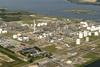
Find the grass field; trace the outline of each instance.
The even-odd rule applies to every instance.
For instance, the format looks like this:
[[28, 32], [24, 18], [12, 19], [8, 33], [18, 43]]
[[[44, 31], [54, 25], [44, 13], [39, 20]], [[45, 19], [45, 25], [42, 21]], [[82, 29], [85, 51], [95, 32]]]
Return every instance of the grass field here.
[[21, 60], [18, 58], [17, 59], [17, 55], [13, 52], [7, 49], [2, 47], [1, 45], [0, 47], [0, 52], [5, 54], [9, 56], [8, 57], [12, 58], [12, 59], [16, 61], [12, 62], [3, 62], [3, 63], [2, 67], [20, 67], [28, 63], [29, 62], [25, 62]]

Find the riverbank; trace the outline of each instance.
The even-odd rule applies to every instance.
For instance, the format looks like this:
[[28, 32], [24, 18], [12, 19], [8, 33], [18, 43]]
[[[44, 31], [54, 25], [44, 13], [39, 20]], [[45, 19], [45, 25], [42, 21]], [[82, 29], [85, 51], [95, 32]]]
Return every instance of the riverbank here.
[[94, 62], [85, 66], [86, 67], [96, 67], [100, 66], [100, 59], [98, 60], [97, 60]]
[[90, 65], [96, 62], [96, 61], [100, 61], [100, 57], [98, 56], [97, 58], [96, 53], [88, 53], [87, 57], [92, 59], [90, 59], [90, 60], [81, 65], [76, 65], [76, 67], [88, 67], [88, 65]]
[[100, 61], [100, 58], [96, 58], [96, 59], [89, 61], [86, 63], [85, 63], [82, 65], [76, 66], [79, 67], [90, 67], [87, 65], [90, 65], [96, 62], [96, 61]]
[[[100, 21], [99, 19], [100, 13], [99, 14], [100, 10], [100, 7], [96, 5], [90, 4], [92, 5], [84, 4], [79, 4], [68, 2], [63, 1], [65, 0], [42, 0], [44, 1], [36, 0], [32, 1], [34, 0], [24, 0], [20, 1], [16, 0], [18, 1], [8, 0], [7, 1], [1, 0], [0, 3], [0, 7], [2, 7], [15, 11], [20, 10], [33, 12], [44, 15], [48, 16], [46, 15], [51, 16], [62, 16], [68, 18], [77, 18], [81, 19], [82, 18], [88, 20], [95, 20]], [[76, 11], [74, 14], [73, 11], [69, 13], [68, 12], [64, 12], [64, 10], [75, 9], [79, 8], [78, 9], [84, 9], [82, 10], [88, 9], [90, 13], [88, 15], [87, 13], [89, 12], [85, 11], [81, 11], [79, 10], [77, 14]], [[93, 14], [90, 14], [91, 12], [92, 9], [94, 12], [97, 12]]]

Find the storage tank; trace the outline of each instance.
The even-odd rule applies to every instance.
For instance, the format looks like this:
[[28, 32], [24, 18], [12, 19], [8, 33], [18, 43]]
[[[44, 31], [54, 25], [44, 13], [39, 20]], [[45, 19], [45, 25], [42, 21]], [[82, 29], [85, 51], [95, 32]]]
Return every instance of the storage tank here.
[[83, 32], [79, 32], [79, 38], [83, 38]]
[[89, 37], [86, 37], [86, 41], [89, 42]]
[[23, 40], [28, 41], [29, 41], [29, 37], [25, 36], [24, 35]]
[[79, 45], [80, 43], [80, 39], [76, 39], [76, 44]]
[[88, 36], [92, 36], [92, 33], [90, 32], [88, 32]]
[[68, 64], [72, 64], [72, 62], [73, 61], [69, 60], [65, 62]]
[[98, 32], [94, 32], [94, 36], [99, 36], [99, 33]]
[[16, 35], [19, 37], [22, 35], [19, 33]]
[[95, 31], [96, 30], [96, 26], [91, 26], [91, 31]]
[[0, 35], [2, 33], [2, 29], [0, 29]]
[[88, 36], [88, 31], [84, 31], [83, 33], [85, 38], [86, 37]]
[[87, 27], [87, 30], [91, 30], [91, 27]]
[[22, 37], [18, 37], [19, 42], [20, 41], [23, 41], [23, 38]]
[[13, 35], [13, 39], [17, 39], [17, 35]]
[[2, 31], [3, 35], [4, 34], [8, 32], [5, 30]]

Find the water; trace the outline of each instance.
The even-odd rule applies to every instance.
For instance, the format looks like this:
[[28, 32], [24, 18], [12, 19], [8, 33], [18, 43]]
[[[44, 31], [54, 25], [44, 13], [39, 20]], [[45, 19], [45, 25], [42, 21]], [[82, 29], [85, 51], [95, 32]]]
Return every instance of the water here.
[[84, 67], [100, 67], [100, 60], [96, 60], [98, 61], [92, 63], [92, 64], [87, 65]]
[[[70, 18], [81, 18], [86, 19], [99, 20], [100, 18], [100, 12], [99, 14], [100, 10], [100, 6], [99, 5], [95, 5], [89, 4], [91, 5], [83, 4], [78, 4], [69, 2], [65, 2], [65, 0], [0, 0], [0, 7], [4, 7], [12, 10], [24, 10], [33, 11], [37, 13], [42, 14], [54, 16], [62, 16]], [[87, 14], [83, 13], [79, 13], [67, 12], [63, 10], [69, 10], [70, 9], [75, 9], [90, 10], [96, 12], [94, 13], [90, 13], [92, 14], [89, 13], [85, 13]]]

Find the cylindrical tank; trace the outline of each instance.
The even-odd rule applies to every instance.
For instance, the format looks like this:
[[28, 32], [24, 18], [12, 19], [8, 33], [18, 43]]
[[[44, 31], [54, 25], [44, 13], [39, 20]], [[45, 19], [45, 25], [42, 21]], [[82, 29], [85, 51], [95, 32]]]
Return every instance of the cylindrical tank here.
[[79, 32], [79, 38], [83, 38], [83, 32]]
[[86, 37], [88, 36], [88, 31], [84, 31], [83, 33], [85, 38]]
[[3, 35], [4, 34], [8, 32], [5, 30], [2, 31]]
[[13, 35], [13, 39], [17, 39], [17, 35]]
[[99, 33], [98, 32], [94, 32], [94, 36], [99, 36]]
[[89, 37], [86, 37], [86, 41], [89, 42]]
[[80, 43], [80, 39], [76, 39], [76, 44], [79, 45]]
[[0, 29], [0, 35], [2, 33], [2, 29]]
[[88, 32], [88, 36], [92, 36], [92, 33], [90, 32]]

